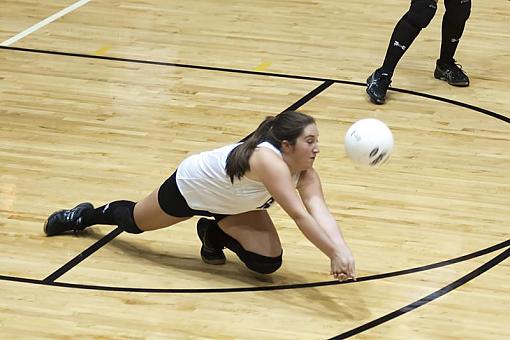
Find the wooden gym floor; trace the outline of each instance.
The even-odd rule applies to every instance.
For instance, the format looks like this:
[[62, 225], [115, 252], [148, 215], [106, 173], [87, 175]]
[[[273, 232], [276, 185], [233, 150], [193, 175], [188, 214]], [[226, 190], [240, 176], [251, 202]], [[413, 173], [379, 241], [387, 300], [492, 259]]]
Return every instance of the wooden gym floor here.
[[[430, 26], [420, 35], [397, 68], [387, 105], [375, 106], [366, 99], [364, 80], [382, 61], [391, 31], [408, 6], [408, 1], [171, 1], [86, 1], [60, 0], [46, 2], [5, 0], [0, 17], [0, 338], [230, 339], [315, 339], [355, 337], [361, 339], [509, 339], [510, 274], [508, 257], [510, 253], [510, 117], [508, 89], [510, 69], [508, 22], [510, 1], [476, 0], [456, 57], [471, 77], [470, 88], [454, 88], [431, 77], [439, 48], [442, 5]], [[291, 106], [316, 116], [321, 134], [321, 155], [316, 163], [330, 208], [337, 218], [356, 259], [359, 281], [339, 284], [328, 275], [329, 260], [312, 246], [278, 207], [271, 211], [284, 247], [284, 265], [275, 275], [253, 275], [230, 252], [225, 266], [209, 266], [201, 263], [194, 219], [167, 229], [131, 236], [111, 226], [96, 226], [79, 234], [45, 238], [41, 227], [49, 213], [87, 200], [98, 206], [116, 199], [139, 200], [161, 183], [186, 155], [230, 143], [249, 133], [265, 115], [274, 115]], [[374, 172], [356, 168], [344, 155], [342, 137], [351, 123], [366, 116], [384, 120], [394, 131], [396, 149], [389, 163]]]

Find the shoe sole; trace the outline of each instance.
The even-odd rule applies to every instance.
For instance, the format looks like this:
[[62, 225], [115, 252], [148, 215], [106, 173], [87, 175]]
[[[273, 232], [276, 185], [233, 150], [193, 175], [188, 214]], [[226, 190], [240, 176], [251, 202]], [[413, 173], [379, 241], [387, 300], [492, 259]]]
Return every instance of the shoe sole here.
[[367, 87], [367, 90], [366, 91], [369, 97], [371, 102], [378, 105], [381, 105], [385, 103], [385, 100], [380, 100], [372, 96], [369, 91]]
[[48, 236], [54, 236], [58, 234], [49, 234], [47, 230], [47, 227], [49, 219], [55, 214], [59, 213], [64, 210], [57, 210], [59, 211], [55, 211], [51, 214], [49, 216], [45, 221], [44, 223], [43, 230], [47, 237]]
[[[204, 263], [214, 265], [222, 265], [226, 263], [226, 258], [224, 257], [220, 259], [208, 259], [202, 254], [205, 252], [204, 247], [202, 244], [200, 252], [201, 256], [201, 257]], [[201, 232], [199, 230], [199, 226], [197, 222], [197, 233], [201, 242], [204, 244], [203, 236]]]
[[468, 87], [470, 83], [468, 82], [456, 83], [450, 82], [447, 78], [442, 76], [435, 73], [434, 74], [434, 78], [440, 80], [447, 82], [450, 85], [458, 87]]
[[201, 257], [203, 262], [207, 264], [214, 265], [222, 265], [226, 263], [226, 259], [218, 259], [212, 260], [208, 259], [202, 255], [203, 247], [202, 245], [201, 252]]

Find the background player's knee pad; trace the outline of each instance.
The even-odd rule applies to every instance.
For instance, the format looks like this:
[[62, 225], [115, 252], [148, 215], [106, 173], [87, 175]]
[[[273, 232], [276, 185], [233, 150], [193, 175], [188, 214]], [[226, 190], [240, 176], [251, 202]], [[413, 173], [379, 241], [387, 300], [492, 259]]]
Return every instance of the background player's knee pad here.
[[410, 24], [419, 30], [427, 27], [433, 18], [436, 12], [437, 8], [437, 3], [433, 0], [413, 0], [410, 7], [409, 11], [405, 14], [403, 18]]
[[449, 21], [461, 24], [465, 23], [470, 16], [471, 10], [471, 0], [445, 0], [445, 9], [446, 7], [445, 17], [448, 17]]
[[275, 257], [269, 257], [257, 254], [252, 252], [247, 251], [243, 259], [242, 259], [246, 266], [250, 269], [256, 272], [263, 274], [269, 274], [274, 272], [280, 268], [282, 264], [282, 255]]

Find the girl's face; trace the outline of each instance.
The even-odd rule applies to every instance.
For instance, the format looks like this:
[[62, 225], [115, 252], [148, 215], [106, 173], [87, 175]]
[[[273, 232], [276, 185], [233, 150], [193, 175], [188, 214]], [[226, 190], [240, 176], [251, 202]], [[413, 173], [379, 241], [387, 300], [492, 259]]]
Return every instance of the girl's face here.
[[318, 141], [319, 133], [316, 124], [313, 123], [306, 126], [300, 136], [296, 139], [296, 143], [294, 145], [290, 145], [287, 141], [283, 141], [282, 144], [283, 157], [292, 172], [300, 172], [312, 168], [315, 159], [320, 151], [319, 148]]

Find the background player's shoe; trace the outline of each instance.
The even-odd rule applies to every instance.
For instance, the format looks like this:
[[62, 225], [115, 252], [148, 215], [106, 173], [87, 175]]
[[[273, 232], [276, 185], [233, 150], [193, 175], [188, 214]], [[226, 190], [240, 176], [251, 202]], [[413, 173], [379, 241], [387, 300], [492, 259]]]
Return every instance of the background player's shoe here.
[[462, 66], [458, 64], [453, 60], [449, 62], [444, 62], [437, 60], [435, 69], [434, 74], [434, 78], [442, 80], [447, 81], [450, 85], [462, 87], [467, 87], [470, 83], [469, 78], [466, 73], [462, 70]]
[[202, 243], [201, 252], [200, 250], [202, 260], [208, 264], [218, 265], [225, 264], [226, 258], [222, 249], [215, 247], [208, 242], [207, 237], [207, 233], [210, 227], [210, 223], [217, 223], [213, 221], [206, 218], [200, 218], [197, 224], [197, 232], [200, 239]]
[[91, 203], [85, 202], [87, 203], [82, 203], [71, 209], [67, 210], [63, 210], [57, 211], [53, 213], [49, 216], [45, 222], [44, 227], [44, 231], [47, 236], [52, 236], [61, 234], [69, 231], [73, 231], [82, 230], [83, 228], [81, 225], [81, 217], [83, 213], [88, 210], [95, 209]]
[[367, 87], [366, 91], [369, 96], [371, 101], [376, 104], [384, 104], [387, 91], [391, 83], [391, 76], [387, 73], [382, 72], [378, 69], [371, 74], [367, 79], [366, 84], [367, 82]]

